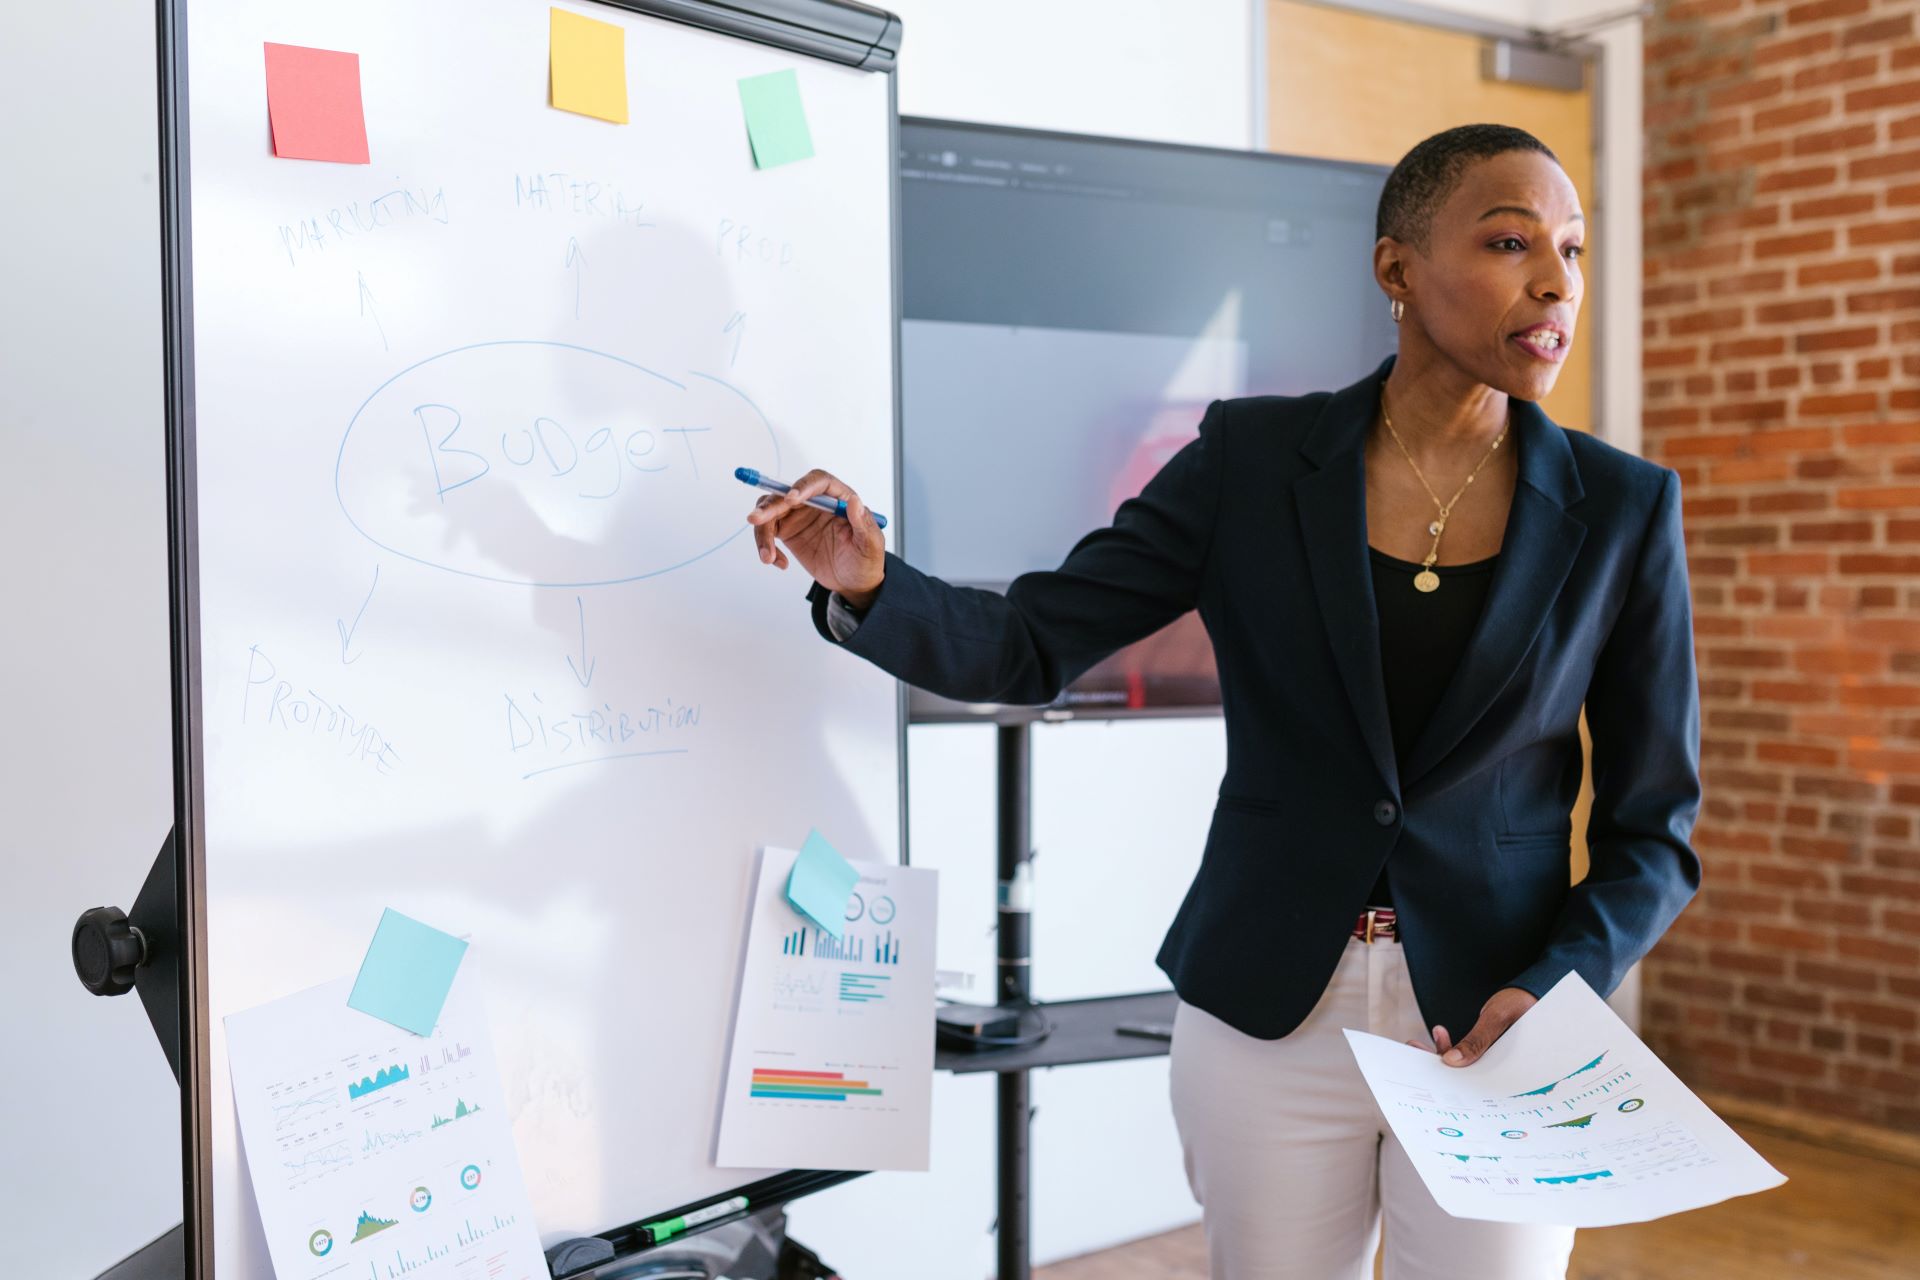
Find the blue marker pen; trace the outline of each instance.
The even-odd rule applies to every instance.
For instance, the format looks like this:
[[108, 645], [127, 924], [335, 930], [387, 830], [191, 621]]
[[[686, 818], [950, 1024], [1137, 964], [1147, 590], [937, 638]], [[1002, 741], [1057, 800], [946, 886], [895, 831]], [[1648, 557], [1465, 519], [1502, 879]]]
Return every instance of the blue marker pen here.
[[[765, 478], [754, 468], [738, 467], [734, 474], [744, 483], [777, 494], [785, 494], [791, 492], [791, 486], [778, 481]], [[845, 500], [818, 495], [807, 499], [807, 503], [832, 515], [848, 519], [848, 507]], [[874, 511], [873, 516], [877, 526], [883, 530], [887, 524], [886, 517]]]

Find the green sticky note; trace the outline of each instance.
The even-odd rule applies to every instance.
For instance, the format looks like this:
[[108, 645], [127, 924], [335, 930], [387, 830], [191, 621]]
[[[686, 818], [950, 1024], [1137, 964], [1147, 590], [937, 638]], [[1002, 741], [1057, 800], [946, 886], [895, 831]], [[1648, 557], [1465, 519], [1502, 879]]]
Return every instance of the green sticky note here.
[[423, 1036], [431, 1034], [469, 943], [388, 908], [384, 911], [347, 1002], [353, 1008]]
[[762, 169], [812, 157], [814, 152], [795, 71], [787, 70], [740, 79], [739, 90], [755, 166]]
[[844, 932], [847, 902], [859, 877], [859, 872], [816, 831], [811, 830], [790, 872], [787, 888], [788, 900], [795, 908], [836, 939]]

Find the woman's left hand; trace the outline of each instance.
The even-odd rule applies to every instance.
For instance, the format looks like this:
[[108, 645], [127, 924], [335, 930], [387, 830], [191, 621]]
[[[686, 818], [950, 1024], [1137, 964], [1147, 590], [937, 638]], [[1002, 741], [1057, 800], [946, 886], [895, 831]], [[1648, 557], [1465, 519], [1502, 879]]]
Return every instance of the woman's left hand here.
[[[1497, 991], [1484, 1005], [1477, 1021], [1466, 1037], [1456, 1044], [1451, 1043], [1445, 1026], [1433, 1027], [1434, 1045], [1432, 1051], [1440, 1053], [1444, 1062], [1451, 1066], [1466, 1066], [1475, 1061], [1487, 1051], [1525, 1011], [1537, 1003], [1537, 997], [1521, 988], [1509, 987]], [[1414, 1047], [1425, 1049], [1429, 1046], [1408, 1041]]]

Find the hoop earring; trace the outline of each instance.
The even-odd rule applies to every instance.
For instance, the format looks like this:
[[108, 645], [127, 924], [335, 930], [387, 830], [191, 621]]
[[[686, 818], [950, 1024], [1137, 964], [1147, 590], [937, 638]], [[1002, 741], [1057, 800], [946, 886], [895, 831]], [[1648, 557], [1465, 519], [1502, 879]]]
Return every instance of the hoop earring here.
[[1401, 321], [1404, 314], [1405, 305], [1403, 301], [1398, 299], [1393, 299], [1390, 305], [1390, 313], [1394, 322], [1397, 324]]

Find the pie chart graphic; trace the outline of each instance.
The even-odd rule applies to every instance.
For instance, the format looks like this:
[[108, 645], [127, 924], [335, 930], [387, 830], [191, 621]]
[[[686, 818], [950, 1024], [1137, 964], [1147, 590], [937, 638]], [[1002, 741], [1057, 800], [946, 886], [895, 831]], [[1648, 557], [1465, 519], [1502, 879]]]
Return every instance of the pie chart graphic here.
[[433, 1198], [428, 1188], [424, 1186], [415, 1186], [410, 1198], [410, 1206], [414, 1212], [419, 1213], [425, 1212], [431, 1204]]
[[330, 1232], [325, 1229], [319, 1229], [312, 1233], [309, 1239], [308, 1246], [310, 1252], [317, 1257], [323, 1257], [330, 1253], [333, 1246], [333, 1238]]
[[462, 1171], [460, 1179], [462, 1187], [470, 1191], [476, 1189], [481, 1183], [481, 1171], [477, 1165], [469, 1164]]

